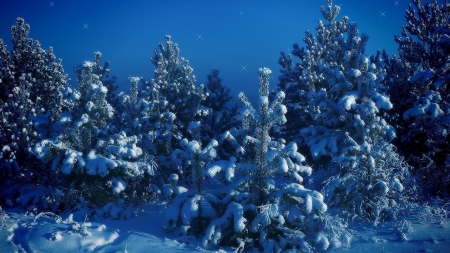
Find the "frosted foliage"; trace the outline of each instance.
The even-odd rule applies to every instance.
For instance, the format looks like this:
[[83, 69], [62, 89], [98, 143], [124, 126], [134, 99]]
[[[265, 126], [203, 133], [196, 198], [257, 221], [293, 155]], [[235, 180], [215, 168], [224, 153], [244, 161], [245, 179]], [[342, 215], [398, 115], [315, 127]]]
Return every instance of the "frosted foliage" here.
[[231, 202], [228, 206], [227, 209], [221, 218], [214, 220], [208, 227], [205, 233], [203, 240], [203, 246], [206, 247], [211, 244], [217, 246], [219, 241], [225, 239], [222, 231], [231, 225], [230, 222], [231, 221], [233, 225], [235, 233], [239, 233], [245, 229], [247, 220], [243, 216], [243, 207], [239, 204], [235, 202]]
[[114, 156], [117, 160], [126, 159], [135, 159], [141, 157], [143, 153], [142, 149], [137, 146], [138, 138], [134, 136], [127, 137], [126, 133], [122, 132], [120, 134], [114, 135], [110, 138], [109, 144], [107, 148], [109, 156]]
[[89, 101], [86, 103], [86, 111], [88, 111], [88, 112], [92, 110], [94, 107], [95, 106], [93, 102]]
[[118, 194], [126, 189], [127, 185], [122, 179], [118, 178], [113, 178], [107, 182], [107, 185], [112, 188], [112, 192]]
[[95, 175], [97, 174], [103, 177], [105, 177], [108, 173], [108, 169], [112, 169], [116, 167], [117, 167], [117, 163], [111, 160], [100, 155], [95, 154], [95, 151], [91, 151], [87, 156], [86, 162], [86, 170], [87, 168], [89, 174], [91, 175]]
[[203, 167], [210, 161], [216, 158], [217, 153], [215, 149], [218, 145], [218, 142], [216, 140], [212, 139], [206, 147], [202, 149], [200, 143], [196, 141], [191, 141], [187, 144], [184, 152], [182, 153], [187, 162], [191, 164], [192, 174], [194, 178], [194, 182], [196, 185], [198, 191], [201, 191], [203, 186], [202, 186], [204, 174]]
[[206, 171], [206, 175], [210, 177], [215, 179], [218, 182], [222, 182], [224, 177], [226, 181], [230, 181], [234, 178], [235, 174], [236, 162], [236, 158], [232, 157], [231, 157], [229, 161], [222, 160], [211, 163], [208, 167]]
[[404, 112], [403, 117], [406, 121], [410, 118], [421, 118], [423, 119], [428, 118], [435, 119], [439, 117], [444, 115], [444, 111], [440, 108], [439, 103], [442, 99], [439, 93], [434, 91], [430, 91], [426, 93], [425, 97], [418, 99], [415, 103], [413, 108], [411, 108]]
[[61, 172], [65, 174], [70, 174], [76, 162], [79, 155], [79, 153], [70, 150], [66, 152], [66, 156], [62, 163]]
[[[378, 224], [382, 218], [394, 218], [403, 207], [409, 196], [414, 189], [405, 190], [404, 184], [409, 182], [409, 169], [400, 156], [396, 153], [394, 148], [391, 144], [385, 143], [380, 143], [373, 146], [366, 144], [354, 147], [350, 152], [356, 154], [356, 156], [344, 156], [336, 157], [334, 161], [349, 169], [346, 173], [340, 176], [334, 176], [327, 180], [324, 190], [327, 197], [331, 200], [335, 200], [349, 209], [354, 216], [369, 220]], [[371, 202], [364, 201], [365, 197], [371, 199]]]

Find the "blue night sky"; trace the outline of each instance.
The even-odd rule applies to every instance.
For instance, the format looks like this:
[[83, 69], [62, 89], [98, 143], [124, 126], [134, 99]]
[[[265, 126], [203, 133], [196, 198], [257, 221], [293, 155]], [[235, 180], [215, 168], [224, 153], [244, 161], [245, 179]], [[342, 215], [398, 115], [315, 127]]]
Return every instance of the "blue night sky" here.
[[[63, 59], [63, 67], [71, 79], [71, 84], [75, 86], [73, 68], [86, 60], [93, 60], [94, 51], [102, 51], [102, 61], [110, 61], [111, 75], [117, 76], [120, 89], [128, 91], [128, 76], [138, 76], [150, 80], [153, 76], [154, 67], [149, 59], [160, 42], [164, 42], [164, 35], [168, 34], [172, 36], [172, 41], [178, 44], [181, 51], [179, 55], [189, 60], [198, 84], [206, 82], [206, 77], [212, 68], [219, 68], [224, 85], [231, 89], [234, 96], [242, 90], [250, 97], [257, 92], [258, 83], [257, 68], [264, 67], [272, 68], [272, 89], [277, 83], [279, 72], [278, 60], [280, 51], [289, 51], [295, 42], [303, 46], [304, 30], [312, 30], [314, 35], [318, 19], [323, 19], [320, 10], [321, 5], [327, 6], [327, 1], [285, 0], [168, 0], [161, 1], [125, 0], [0, 0], [0, 7], [3, 11], [0, 17], [0, 36], [11, 50], [11, 35], [10, 28], [18, 17], [22, 17], [32, 27], [29, 37], [39, 40], [44, 49], [53, 46], [56, 57]], [[405, 24], [404, 13], [410, 1], [402, 0], [361, 1], [353, 0], [336, 0], [332, 3], [342, 6], [338, 19], [345, 15], [358, 24], [360, 33], [370, 35], [366, 55], [376, 54], [377, 49], [386, 49], [389, 55], [396, 54], [397, 45], [394, 41], [394, 34], [400, 35], [401, 27]]]

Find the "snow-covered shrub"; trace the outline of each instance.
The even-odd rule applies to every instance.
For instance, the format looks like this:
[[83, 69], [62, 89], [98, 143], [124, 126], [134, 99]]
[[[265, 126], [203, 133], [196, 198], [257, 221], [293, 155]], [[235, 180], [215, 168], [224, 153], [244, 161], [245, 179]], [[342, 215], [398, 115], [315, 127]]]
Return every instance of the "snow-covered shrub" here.
[[166, 211], [165, 224], [166, 229], [181, 235], [194, 234], [196, 235], [205, 230], [209, 220], [216, 217], [216, 211], [212, 206], [217, 199], [204, 189], [204, 168], [207, 163], [216, 157], [215, 147], [217, 146], [217, 141], [213, 139], [206, 147], [202, 149], [201, 143], [195, 140], [189, 141], [183, 138], [181, 146], [184, 150], [175, 149], [172, 154], [172, 160], [174, 164], [178, 169], [180, 174], [186, 173], [190, 169], [191, 186], [191, 190], [186, 191], [186, 189], [175, 186], [178, 180], [178, 175], [174, 174], [170, 177], [171, 187], [166, 187], [167, 191], [166, 195], [170, 194], [169, 197], [173, 192], [177, 195]]
[[450, 55], [450, 3], [439, 4], [436, 0], [423, 4], [418, 0], [413, 0], [406, 12], [406, 25], [402, 27], [401, 36], [396, 36], [395, 40], [398, 45], [399, 58], [392, 62], [401, 67], [390, 69], [390, 75], [404, 77], [399, 80], [394, 80], [390, 83], [391, 89], [391, 97], [397, 98], [394, 109], [399, 119], [397, 123], [402, 131], [399, 132], [402, 150], [406, 155], [410, 157], [409, 162], [416, 168], [415, 172], [424, 181], [423, 188], [426, 193], [449, 197], [450, 179], [447, 175], [450, 171], [450, 138], [448, 134], [450, 127], [450, 102], [449, 98], [450, 68], [449, 53]]
[[354, 219], [358, 217], [370, 220], [376, 225], [384, 219], [391, 219], [396, 218], [396, 215], [405, 208], [407, 203], [418, 196], [413, 195], [418, 191], [410, 177], [410, 168], [397, 153], [394, 146], [388, 143], [381, 142], [375, 145], [366, 144], [365, 146], [358, 146], [351, 151], [354, 156], [346, 157], [342, 156], [335, 158], [343, 160], [335, 162], [341, 166], [341, 172], [325, 181], [325, 186], [323, 190], [328, 199], [340, 206], [344, 206], [347, 218]]
[[450, 205], [448, 202], [446, 203], [440, 199], [433, 199], [432, 198], [431, 203], [426, 203], [421, 206], [419, 206], [417, 216], [418, 220], [422, 223], [438, 224], [439, 225], [444, 226], [449, 223], [448, 222], [448, 218], [450, 217]]
[[403, 219], [400, 223], [400, 224], [398, 228], [398, 233], [402, 241], [408, 240], [407, 236], [415, 231], [412, 226], [412, 222], [408, 220]]
[[326, 21], [319, 21], [315, 37], [307, 30], [305, 40], [306, 48], [300, 48], [296, 43], [291, 55], [282, 54], [279, 62], [283, 67], [278, 88], [288, 93], [288, 107], [294, 111], [287, 115], [288, 119], [295, 118], [292, 127], [300, 129], [299, 136], [293, 133], [294, 129], [286, 128], [285, 135], [295, 135], [308, 148], [313, 159], [319, 166], [323, 166], [336, 176], [328, 181], [326, 193], [331, 202], [346, 207], [351, 214], [356, 214], [377, 222], [383, 213], [396, 213], [397, 204], [404, 192], [389, 187], [393, 181], [402, 183], [409, 179], [408, 168], [390, 142], [395, 136], [395, 129], [387, 123], [384, 117], [386, 111], [392, 108], [384, 81], [386, 74], [384, 63], [379, 51], [375, 56], [365, 57], [365, 46], [368, 40], [366, 35], [359, 35], [356, 24], [348, 22], [348, 17], [343, 17], [341, 21], [334, 21], [340, 10], [329, 0], [327, 10], [322, 6], [322, 14]]
[[135, 213], [132, 206], [127, 205], [125, 201], [122, 199], [117, 199], [116, 201], [110, 202], [109, 202], [100, 209], [99, 208], [96, 212], [96, 217], [99, 218], [110, 218], [115, 219], [126, 220], [130, 219], [135, 216]]

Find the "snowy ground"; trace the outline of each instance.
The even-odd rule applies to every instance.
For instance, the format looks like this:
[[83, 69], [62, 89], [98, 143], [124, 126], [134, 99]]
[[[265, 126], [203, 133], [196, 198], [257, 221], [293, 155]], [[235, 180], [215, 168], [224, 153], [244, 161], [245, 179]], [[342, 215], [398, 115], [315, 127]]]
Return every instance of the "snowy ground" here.
[[[21, 210], [15, 209], [5, 210], [0, 216], [0, 252], [93, 252], [215, 252], [201, 249], [198, 244], [200, 242], [192, 238], [185, 238], [181, 240], [175, 236], [164, 232], [163, 223], [164, 215], [162, 206], [150, 205], [143, 209], [143, 213], [137, 217], [124, 221], [108, 219], [100, 222], [82, 221], [77, 221], [81, 215], [75, 214], [73, 220], [67, 215], [58, 220], [58, 217], [50, 215], [38, 217], [34, 214], [28, 214]], [[429, 220], [434, 216], [423, 216], [422, 221], [428, 220], [422, 223], [418, 220], [416, 215], [400, 218], [395, 222], [384, 223], [375, 228], [373, 225], [352, 223], [350, 227], [354, 239], [349, 249], [331, 249], [326, 251], [333, 253], [344, 252], [348, 253], [359, 252], [450, 252], [450, 220]], [[232, 248], [219, 249], [219, 252], [233, 252]], [[405, 225], [403, 230], [406, 238], [398, 231], [402, 224]]]

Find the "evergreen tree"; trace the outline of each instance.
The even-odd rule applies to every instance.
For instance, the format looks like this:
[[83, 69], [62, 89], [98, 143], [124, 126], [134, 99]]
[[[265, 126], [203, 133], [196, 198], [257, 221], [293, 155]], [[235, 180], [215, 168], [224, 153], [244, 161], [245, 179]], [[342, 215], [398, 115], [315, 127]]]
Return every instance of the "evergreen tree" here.
[[211, 108], [211, 121], [210, 126], [212, 131], [216, 130], [216, 122], [217, 114], [225, 108], [226, 103], [230, 101], [233, 98], [229, 95], [230, 89], [223, 86], [222, 80], [219, 76], [219, 69], [212, 69], [210, 75], [209, 73], [207, 77], [208, 81], [206, 85], [206, 91], [208, 92], [208, 96], [203, 103], [209, 108]]
[[[203, 85], [196, 85], [193, 70], [188, 61], [183, 58], [179, 58], [179, 49], [177, 44], [171, 41], [171, 36], [165, 35], [165, 44], [159, 43], [159, 49], [154, 49], [154, 57], [150, 58], [156, 68], [154, 71], [154, 78], [148, 82], [144, 81], [142, 89], [139, 90], [137, 96], [139, 101], [145, 101], [146, 107], [148, 131], [153, 147], [154, 154], [157, 159], [162, 178], [159, 183], [163, 186], [167, 178], [172, 174], [178, 172], [171, 159], [172, 152], [176, 149], [181, 149], [180, 143], [189, 133], [188, 126], [193, 122], [198, 121], [208, 114], [208, 110], [201, 105], [207, 96]], [[209, 141], [207, 138], [204, 143], [200, 140], [198, 140], [202, 146]], [[180, 182], [185, 182], [184, 175], [180, 175], [181, 177]]]
[[434, 0], [430, 3], [423, 4], [418, 0], [413, 0], [405, 14], [407, 24], [402, 29], [401, 36], [394, 36], [398, 46], [399, 58], [386, 62], [399, 67], [390, 69], [389, 75], [401, 78], [391, 79], [390, 86], [391, 97], [395, 98], [395, 111], [398, 116], [396, 122], [401, 130], [399, 134], [401, 142], [402, 151], [410, 157], [409, 162], [416, 168], [415, 172], [424, 179], [424, 189], [434, 195], [449, 196], [450, 179], [446, 176], [450, 171], [450, 139], [447, 133], [450, 129], [449, 117], [450, 107], [449, 93], [450, 73], [449, 67], [450, 43], [450, 3], [446, 2], [440, 5]]
[[285, 123], [286, 108], [281, 104], [285, 95], [280, 91], [269, 104], [269, 69], [263, 67], [260, 71], [260, 93], [261, 101], [256, 111], [245, 96], [241, 94], [243, 125], [242, 130], [235, 129], [224, 134], [235, 148], [239, 161], [235, 158], [213, 162], [207, 167], [206, 174], [221, 186], [204, 188], [203, 193], [198, 195], [198, 191], [189, 191], [179, 194], [168, 209], [166, 215], [166, 226], [176, 233], [186, 235], [204, 233], [203, 243], [204, 247], [234, 244], [241, 250], [252, 244], [269, 252], [277, 252], [282, 249], [295, 247], [310, 251], [313, 240], [316, 248], [325, 249], [330, 245], [324, 224], [324, 214], [327, 208], [320, 193], [306, 189], [300, 184], [302, 180], [301, 174], [311, 174], [311, 168], [302, 164], [305, 159], [298, 151], [295, 143], [285, 144], [284, 140], [272, 140], [269, 133], [271, 126]]
[[[110, 171], [118, 166], [117, 162], [110, 158], [104, 153], [100, 153], [105, 145], [103, 139], [108, 137], [104, 130], [108, 122], [114, 116], [114, 110], [106, 100], [107, 94], [107, 90], [100, 79], [104, 69], [100, 65], [101, 52], [94, 52], [94, 62], [86, 61], [81, 65], [76, 68], [77, 89], [73, 90], [70, 95], [74, 101], [74, 106], [70, 113], [61, 116], [60, 122], [62, 122], [64, 130], [59, 135], [52, 138], [45, 139], [35, 145], [34, 152], [38, 158], [49, 165], [55, 171], [64, 175], [69, 184], [73, 183], [75, 190], [80, 190], [84, 192], [87, 199], [93, 202], [100, 201], [94, 204], [105, 204], [110, 191], [101, 179], [106, 177]], [[86, 174], [94, 176], [90, 181], [90, 183], [86, 184]], [[97, 195], [92, 194], [95, 191]]]
[[0, 128], [1, 147], [0, 158], [9, 164], [23, 165], [31, 157], [30, 147], [41, 138], [50, 137], [53, 124], [58, 120], [64, 110], [70, 109], [71, 104], [64, 99], [63, 92], [67, 83], [67, 76], [64, 72], [61, 60], [57, 61], [51, 46], [47, 51], [42, 49], [39, 41], [28, 38], [30, 27], [22, 18], [17, 18], [15, 26], [11, 26], [13, 50], [9, 52], [0, 38], [0, 113], [1, 117]]
[[[403, 183], [409, 180], [408, 167], [398, 155], [390, 142], [395, 136], [395, 129], [385, 121], [386, 111], [392, 108], [392, 104], [386, 94], [387, 90], [385, 83], [386, 72], [384, 62], [379, 53], [375, 56], [365, 57], [365, 47], [369, 37], [359, 34], [356, 23], [348, 23], [348, 17], [343, 17], [341, 21], [335, 21], [340, 9], [329, 0], [327, 8], [322, 7], [322, 14], [327, 23], [320, 21], [314, 37], [308, 30], [304, 41], [307, 47], [301, 48], [296, 44], [291, 55], [282, 54], [280, 61], [283, 67], [278, 88], [289, 91], [289, 103], [294, 113], [287, 116], [301, 118], [303, 122], [298, 121], [295, 127], [299, 128], [299, 140], [309, 148], [312, 157], [319, 166], [323, 166], [336, 175], [335, 184], [327, 191], [329, 199], [346, 208], [350, 213], [377, 223], [382, 216], [394, 216], [393, 212], [399, 209], [398, 204], [404, 203], [405, 192], [399, 191], [404, 187], [383, 187]], [[293, 129], [287, 128], [286, 134], [293, 134]], [[380, 197], [373, 201], [370, 196]], [[346, 189], [343, 193], [337, 189]], [[336, 188], [339, 184], [342, 188]]]
[[[168, 111], [176, 114], [176, 123], [179, 129], [184, 133], [189, 122], [199, 118], [205, 113], [202, 108], [201, 103], [206, 97], [204, 85], [195, 85], [196, 80], [193, 74], [193, 68], [189, 65], [189, 61], [179, 57], [179, 50], [178, 45], [170, 40], [172, 36], [166, 35], [165, 37], [166, 41], [165, 45], [159, 43], [159, 51], [155, 48], [154, 55], [151, 59], [156, 68], [154, 72], [155, 78], [145, 85], [142, 92], [148, 99], [157, 96], [158, 100], [165, 100], [164, 108], [159, 109], [160, 112]], [[159, 94], [152, 94], [156, 91]]]

